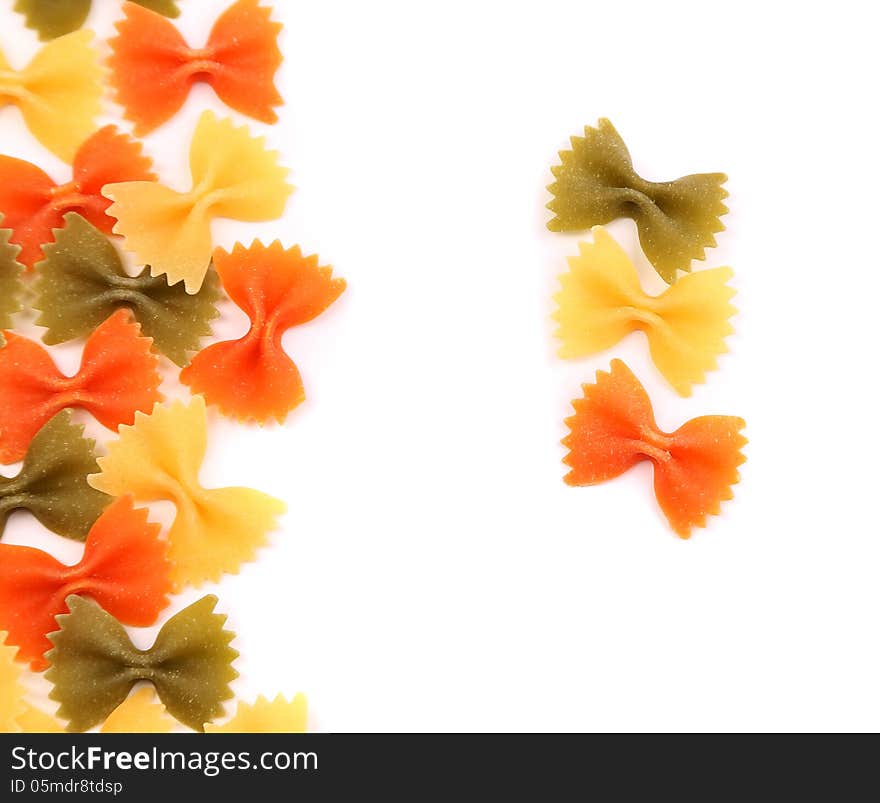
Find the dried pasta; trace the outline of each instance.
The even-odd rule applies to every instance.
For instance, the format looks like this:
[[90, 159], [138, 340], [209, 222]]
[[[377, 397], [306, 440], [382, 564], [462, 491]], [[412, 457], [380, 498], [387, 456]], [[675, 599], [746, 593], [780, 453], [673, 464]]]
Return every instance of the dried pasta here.
[[285, 251], [277, 241], [267, 247], [256, 241], [247, 249], [238, 244], [230, 254], [218, 248], [214, 254], [214, 265], [229, 296], [251, 319], [250, 330], [241, 339], [212, 344], [194, 357], [190, 365], [181, 372], [181, 380], [227, 414], [244, 420], [251, 419], [264, 422], [274, 417], [280, 421], [306, 397], [298, 369], [282, 348], [281, 338], [286, 330], [314, 319], [339, 297], [346, 285], [343, 279], [332, 277], [331, 267], [320, 267], [316, 256], [303, 256], [298, 246]]
[[281, 25], [270, 20], [271, 9], [259, 5], [258, 0], [240, 0], [228, 8], [217, 20], [203, 49], [190, 47], [172, 23], [155, 12], [130, 4], [124, 6], [125, 18], [117, 24], [118, 35], [109, 41], [112, 51], [109, 63], [117, 100], [125, 109], [126, 117], [134, 122], [136, 134], [146, 134], [171, 118], [184, 104], [194, 82], [206, 82], [229, 107], [265, 123], [273, 123], [278, 119], [274, 107], [283, 103], [274, 83], [274, 76], [282, 60], [277, 40]]
[[188, 293], [196, 293], [201, 287], [209, 266], [212, 250], [211, 220], [216, 217], [226, 217], [249, 222], [271, 220], [281, 215], [293, 187], [286, 180], [287, 170], [279, 166], [276, 153], [265, 149], [264, 139], [251, 137], [246, 128], [237, 128], [228, 120], [219, 120], [212, 112], [205, 112], [200, 119], [191, 143], [190, 158], [193, 187], [189, 192], [177, 192], [158, 183], [139, 181], [107, 184], [103, 193], [114, 202], [107, 212], [118, 220], [113, 232], [125, 236], [127, 249], [135, 253], [138, 264], [150, 265], [152, 276], [166, 275], [170, 285], [183, 281]]
[[99, 459], [100, 473], [89, 478], [93, 487], [112, 495], [130, 493], [139, 501], [171, 500], [177, 507], [177, 514], [169, 533], [169, 556], [173, 564], [172, 578], [176, 589], [218, 580], [223, 573], [236, 573], [243, 562], [252, 560], [285, 507], [283, 503], [261, 492], [246, 488], [205, 489], [199, 482], [199, 473], [207, 443], [205, 401], [196, 395], [187, 406], [180, 402], [155, 408], [151, 415], [137, 414], [134, 425], [120, 427], [119, 439], [108, 445], [107, 455]]
[[145, 336], [153, 339], [154, 348], [179, 365], [186, 365], [190, 353], [198, 349], [201, 339], [211, 333], [211, 321], [218, 316], [216, 305], [222, 296], [216, 273], [210, 269], [199, 292], [193, 295], [186, 293], [182, 285], [169, 286], [163, 277], [151, 277], [147, 266], [135, 277], [127, 275], [117, 249], [107, 237], [76, 213], [67, 213], [65, 226], [57, 235], [55, 243], [46, 247], [46, 258], [41, 263], [34, 289], [36, 294], [34, 305], [40, 313], [36, 323], [47, 328], [42, 340], [51, 345], [87, 335], [119, 308], [131, 309]]
[[624, 251], [601, 226], [593, 227], [593, 243], [580, 243], [580, 254], [568, 260], [570, 270], [560, 278], [562, 289], [555, 297], [558, 307], [554, 317], [559, 325], [556, 336], [563, 342], [559, 352], [563, 358], [581, 357], [606, 350], [632, 331], [645, 331], [653, 361], [677, 392], [684, 396], [691, 395], [692, 385], [705, 381], [705, 373], [717, 367], [717, 356], [727, 350], [723, 339], [734, 331], [728, 320], [737, 311], [729, 302], [736, 292], [726, 284], [733, 274], [729, 267], [706, 270], [685, 276], [659, 296], [650, 296], [642, 290], [636, 270]]
[[560, 152], [561, 163], [551, 169], [556, 180], [548, 188], [555, 197], [547, 206], [556, 215], [547, 225], [553, 231], [584, 231], [596, 225], [604, 225], [618, 218], [630, 217], [637, 223], [641, 245], [645, 254], [666, 282], [673, 283], [679, 270], [688, 272], [692, 261], [705, 259], [705, 248], [715, 245], [714, 234], [724, 228], [719, 218], [728, 211], [722, 200], [728, 195], [723, 185], [727, 177], [720, 173], [691, 175], [671, 181], [655, 183], [642, 178], [634, 171], [627, 147], [609, 120], [600, 118], [597, 128], [585, 127], [584, 137], [571, 137], [571, 150]]
[[228, 645], [236, 634], [223, 628], [227, 617], [213, 612], [218, 600], [209, 594], [176, 614], [163, 625], [152, 647], [144, 651], [134, 647], [122, 625], [95, 602], [73, 594], [65, 601], [70, 612], [57, 617], [59, 629], [49, 636], [54, 646], [47, 655], [51, 665], [45, 676], [54, 685], [49, 697], [59, 703], [58, 717], [68, 721], [67, 730], [80, 733], [103, 722], [126, 700], [135, 683], [150, 681], [170, 715], [197, 731], [223, 712], [223, 701], [232, 697], [229, 683], [239, 675], [231, 666], [238, 653]]
[[643, 387], [622, 361], [613, 359], [610, 372], [598, 371], [595, 384], [583, 385], [583, 398], [573, 401], [575, 415], [565, 420], [571, 432], [562, 442], [570, 450], [564, 461], [572, 469], [564, 479], [570, 485], [592, 485], [617, 477], [642, 460], [650, 460], [654, 466], [654, 489], [657, 500], [674, 531], [682, 538], [689, 538], [692, 528], [705, 526], [707, 515], [719, 515], [721, 502], [733, 498], [731, 487], [739, 481], [738, 467], [745, 459], [740, 450], [747, 441], [740, 433], [746, 423], [740, 418], [725, 416], [705, 416], [693, 419], [671, 433], [660, 430], [655, 421], [651, 403]]

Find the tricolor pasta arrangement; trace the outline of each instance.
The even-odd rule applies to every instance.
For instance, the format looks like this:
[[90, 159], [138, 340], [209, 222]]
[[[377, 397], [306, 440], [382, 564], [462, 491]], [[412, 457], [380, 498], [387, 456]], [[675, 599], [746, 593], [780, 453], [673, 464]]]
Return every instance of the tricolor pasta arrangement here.
[[[0, 537], [13, 510], [25, 510], [52, 532], [83, 543], [82, 559], [70, 567], [39, 549], [0, 542], [0, 731], [168, 732], [172, 730], [289, 732], [306, 730], [306, 698], [260, 697], [227, 716], [236, 655], [219, 599], [209, 594], [167, 619], [150, 650], [136, 650], [124, 628], [154, 626], [176, 592], [216, 581], [254, 559], [286, 507], [282, 502], [249, 487], [205, 488], [198, 477], [208, 440], [207, 406], [243, 422], [281, 422], [306, 397], [300, 372], [281, 346], [283, 332], [318, 317], [345, 290], [345, 282], [297, 246], [256, 241], [224, 251], [212, 245], [211, 220], [269, 221], [282, 215], [292, 187], [277, 154], [247, 128], [205, 111], [192, 134], [189, 149], [192, 189], [181, 193], [163, 185], [143, 144], [116, 126], [97, 127], [102, 108], [104, 67], [89, 31], [79, 30], [89, 12], [90, 0], [57, 4], [17, 0], [16, 9], [46, 43], [26, 67], [16, 72], [0, 53], [0, 105], [16, 104], [32, 136], [71, 167], [59, 184], [36, 164], [0, 155], [0, 464], [23, 463], [15, 477], [0, 476]], [[138, 135], [145, 135], [175, 116], [195, 81], [206, 81], [229, 108], [263, 123], [276, 122], [279, 25], [259, 0], [238, 0], [220, 16], [203, 48], [189, 47], [169, 18], [180, 13], [174, 1], [124, 3], [107, 66], [114, 96]], [[250, 331], [239, 340], [208, 343], [219, 304], [226, 296], [250, 317]], [[189, 401], [163, 402], [160, 367], [166, 359], [193, 393]], [[51, 347], [73, 341], [82, 344], [79, 370], [70, 377], [57, 368]], [[57, 711], [26, 694], [28, 672], [45, 673]], [[44, 330], [41, 343], [13, 331], [15, 315], [29, 307]], [[150, 520], [146, 503], [170, 501], [177, 511], [167, 532]], [[92, 417], [109, 432], [100, 448], [73, 419], [74, 408]]]
[[[572, 137], [570, 149], [560, 153], [561, 163], [553, 168], [555, 182], [548, 187], [554, 197], [547, 207], [555, 214], [547, 227], [558, 232], [592, 231], [593, 242], [581, 242], [578, 255], [569, 258], [568, 272], [561, 276], [555, 315], [560, 356], [569, 360], [606, 351], [632, 331], [644, 331], [652, 360], [669, 385], [681, 396], [690, 396], [693, 385], [704, 382], [706, 373], [717, 368], [717, 357], [726, 351], [725, 338], [733, 332], [729, 320], [736, 311], [730, 302], [735, 292], [727, 284], [734, 274], [726, 266], [690, 273], [692, 261], [705, 259], [705, 248], [715, 246], [714, 234], [724, 228], [719, 219], [726, 213], [725, 174], [698, 174], [659, 183], [647, 181], [635, 172], [625, 143], [609, 121], [602, 118], [596, 128], [586, 127], [583, 137]], [[693, 527], [705, 526], [707, 515], [720, 513], [721, 502], [732, 498], [746, 439], [740, 434], [746, 423], [741, 418], [713, 415], [694, 418], [670, 434], [657, 427], [650, 400], [640, 382], [621, 360], [612, 360], [610, 372], [598, 371], [595, 383], [583, 385], [583, 397], [572, 402], [576, 414], [566, 420], [570, 433], [562, 442], [568, 448], [566, 482], [571, 485], [594, 485], [618, 476], [645, 459], [653, 463], [655, 496], [673, 531], [688, 539]], [[658, 297], [645, 293], [631, 259], [602, 226], [620, 217], [633, 218], [645, 256], [670, 287]]]

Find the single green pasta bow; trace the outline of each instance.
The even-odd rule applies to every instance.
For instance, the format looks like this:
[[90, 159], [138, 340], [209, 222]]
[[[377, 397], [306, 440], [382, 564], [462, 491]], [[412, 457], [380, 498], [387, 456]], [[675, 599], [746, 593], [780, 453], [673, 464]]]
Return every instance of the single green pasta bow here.
[[94, 441], [82, 437], [83, 427], [72, 423], [70, 410], [59, 413], [41, 428], [31, 443], [19, 474], [11, 478], [0, 477], [0, 536], [4, 530], [9, 514], [16, 509], [27, 510], [52, 532], [84, 542], [92, 525], [113, 498], [95, 489], [87, 481], [87, 476], [98, 469], [94, 451]]
[[36, 323], [47, 328], [42, 341], [52, 345], [88, 335], [120, 307], [132, 309], [144, 335], [153, 339], [155, 348], [181, 367], [189, 362], [189, 353], [199, 349], [201, 338], [211, 334], [211, 321], [218, 316], [216, 305], [222, 295], [217, 274], [209, 270], [199, 292], [188, 295], [182, 284], [169, 286], [164, 277], [151, 277], [149, 265], [134, 277], [127, 275], [117, 249], [106, 236], [77, 213], [71, 212], [64, 215], [65, 227], [54, 231], [55, 242], [44, 247], [45, 259], [38, 264], [34, 306], [40, 313]]
[[727, 179], [723, 173], [696, 174], [665, 182], [648, 182], [635, 172], [627, 147], [609, 120], [602, 118], [596, 128], [586, 127], [583, 137], [571, 137], [571, 150], [560, 151], [561, 164], [551, 168], [556, 181], [548, 187], [554, 198], [547, 206], [556, 215], [548, 224], [549, 230], [561, 232], [581, 232], [623, 217], [632, 218], [637, 224], [640, 242], [645, 254], [662, 278], [669, 284], [675, 283], [677, 271], [689, 271], [691, 261], [705, 259], [705, 248], [715, 246], [714, 233], [725, 229], [719, 218], [728, 211], [722, 200], [729, 194], [722, 186]]
[[58, 716], [69, 721], [67, 729], [78, 733], [102, 723], [126, 698], [139, 680], [151, 683], [168, 712], [182, 723], [202, 732], [205, 725], [223, 713], [223, 702], [233, 696], [229, 683], [239, 675], [231, 666], [239, 653], [228, 645], [236, 634], [223, 628], [227, 617], [213, 612], [218, 600], [214, 595], [207, 595], [179, 612], [164, 624], [150, 650], [140, 650], [134, 647], [122, 625], [92, 600], [73, 595], [65, 600], [70, 613], [56, 616], [60, 629], [48, 636], [55, 646], [45, 654], [51, 665], [45, 676], [54, 685], [49, 697], [59, 703]]

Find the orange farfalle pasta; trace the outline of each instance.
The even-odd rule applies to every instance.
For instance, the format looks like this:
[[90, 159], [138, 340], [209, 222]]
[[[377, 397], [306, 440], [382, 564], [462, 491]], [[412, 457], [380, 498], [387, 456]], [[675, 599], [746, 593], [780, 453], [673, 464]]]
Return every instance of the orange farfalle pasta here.
[[145, 134], [167, 121], [183, 106], [193, 84], [199, 81], [207, 82], [228, 106], [262, 122], [273, 123], [278, 119], [274, 108], [284, 103], [274, 84], [274, 76], [283, 58], [276, 42], [282, 24], [270, 21], [271, 9], [259, 5], [257, 0], [238, 0], [217, 19], [204, 48], [191, 48], [169, 20], [153, 11], [129, 3], [124, 6], [125, 18], [117, 24], [118, 35], [109, 41], [113, 52], [109, 60], [117, 101], [125, 108], [127, 118], [134, 122], [136, 134]]
[[7, 643], [19, 647], [18, 660], [29, 661], [33, 670], [41, 671], [49, 665], [43, 654], [53, 646], [46, 636], [57, 629], [56, 616], [67, 612], [65, 598], [72, 594], [92, 597], [107, 611], [126, 624], [136, 626], [151, 626], [167, 604], [171, 586], [170, 576], [171, 566], [166, 555], [168, 543], [158, 538], [159, 525], [148, 522], [146, 508], [134, 509], [131, 496], [116, 499], [94, 524], [86, 539], [83, 557], [77, 565], [64, 565], [45, 552], [29, 547], [0, 544], [0, 627], [8, 632]]
[[73, 160], [73, 176], [70, 182], [58, 185], [42, 170], [29, 162], [6, 156], [0, 156], [0, 213], [3, 217], [2, 227], [13, 230], [9, 242], [22, 247], [17, 260], [30, 269], [43, 258], [42, 245], [53, 242], [53, 229], [63, 227], [65, 212], [77, 212], [104, 233], [110, 234], [116, 221], [105, 213], [111, 202], [102, 195], [103, 186], [112, 182], [140, 180], [147, 181], [156, 180], [151, 160], [143, 154], [141, 144], [112, 126], [106, 126], [89, 137], [78, 149]]
[[592, 485], [617, 477], [642, 460], [654, 462], [654, 495], [673, 529], [681, 538], [689, 538], [692, 527], [705, 525], [707, 515], [720, 513], [720, 503], [733, 497], [731, 486], [739, 481], [738, 467], [746, 460], [740, 451], [747, 441], [740, 433], [745, 425], [744, 419], [727, 416], [704, 416], [689, 421], [671, 434], [660, 430], [655, 421], [651, 403], [643, 387], [622, 360], [612, 360], [610, 373], [600, 371], [594, 384], [583, 386], [584, 397], [572, 402], [576, 414], [565, 421], [572, 432], [562, 442], [570, 450], [564, 462], [572, 469], [564, 480], [570, 485]]
[[78, 147], [96, 127], [96, 120], [101, 110], [102, 74], [99, 54], [93, 43], [94, 34], [90, 31], [75, 31], [46, 44], [22, 71], [14, 71], [0, 51], [0, 108], [10, 104], [18, 107], [29, 130], [40, 143], [66, 162], [71, 161]]
[[128, 309], [120, 309], [99, 326], [84, 345], [80, 370], [72, 378], [62, 374], [47, 351], [40, 345], [10, 331], [5, 332], [7, 344], [0, 349], [0, 450], [0, 463], [10, 463], [23, 459], [34, 436], [57, 412], [69, 407], [83, 407], [106, 427], [115, 430], [121, 424], [132, 424], [136, 411], [148, 411], [162, 398], [158, 390], [161, 380], [157, 369], [158, 357], [150, 351], [151, 340], [140, 336], [140, 328]]
[[138, 181], [107, 184], [103, 193], [114, 202], [107, 212], [118, 220], [113, 232], [125, 237], [127, 249], [136, 255], [137, 264], [150, 265], [153, 277], [166, 275], [170, 286], [183, 280], [187, 293], [196, 294], [201, 287], [211, 262], [212, 244], [211, 221], [218, 216], [253, 222], [270, 220], [280, 216], [293, 189], [286, 179], [288, 170], [278, 165], [278, 154], [265, 148], [265, 139], [252, 137], [246, 128], [234, 126], [230, 120], [219, 120], [212, 112], [205, 112], [199, 119], [190, 148], [190, 162], [193, 184], [191, 191], [178, 192], [155, 182]]
[[180, 380], [230, 416], [264, 422], [274, 417], [280, 421], [306, 397], [298, 368], [282, 349], [281, 339], [287, 329], [311, 321], [331, 305], [346, 288], [344, 279], [332, 277], [332, 268], [319, 266], [317, 256], [303, 256], [298, 246], [285, 251], [277, 241], [267, 247], [256, 241], [247, 249], [238, 244], [230, 254], [219, 248], [214, 253], [214, 265], [229, 296], [251, 319], [250, 331], [239, 340], [216, 343], [201, 351], [181, 373]]

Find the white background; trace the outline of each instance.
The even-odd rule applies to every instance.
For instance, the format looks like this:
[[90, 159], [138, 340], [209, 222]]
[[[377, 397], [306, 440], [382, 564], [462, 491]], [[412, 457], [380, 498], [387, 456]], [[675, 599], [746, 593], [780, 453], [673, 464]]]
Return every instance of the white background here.
[[[878, 158], [876, 30], [863, 3], [533, 2], [300, 1], [273, 4], [285, 27], [280, 87], [287, 102], [278, 126], [251, 125], [280, 150], [298, 188], [282, 221], [216, 225], [217, 244], [276, 238], [319, 253], [350, 285], [332, 310], [283, 340], [302, 372], [309, 398], [282, 427], [243, 427], [212, 414], [205, 484], [247, 484], [285, 499], [291, 510], [259, 560], [212, 588], [238, 634], [239, 697], [306, 691], [314, 727], [326, 730], [876, 730], [880, 725], [878, 638], [878, 258]], [[602, 115], [615, 122], [644, 177], [662, 180], [700, 171], [727, 171], [731, 213], [706, 266], [729, 264], [736, 270], [737, 333], [717, 372], [687, 400], [675, 396], [651, 363], [641, 334], [595, 359], [564, 363], [554, 356], [550, 297], [578, 238], [547, 232], [550, 168], [568, 138]], [[573, 489], [563, 484], [562, 439], [571, 400], [613, 356], [623, 357], [645, 383], [666, 429], [705, 412], [744, 416], [750, 441], [735, 500], [688, 542], [675, 538], [655, 505], [647, 464], [602, 487]], [[178, 116], [146, 140], [165, 181], [182, 189], [187, 183], [186, 145], [202, 108], [225, 108], [201, 86]], [[1, 151], [35, 161], [65, 181], [68, 169], [32, 141], [14, 109], [0, 111]], [[0, 45], [19, 68], [38, 45], [5, 0], [0, 11]], [[73, 562], [82, 547], [44, 533], [25, 515], [16, 515], [3, 540], [40, 545]], [[199, 46], [226, 0], [184, 0], [180, 28]], [[610, 227], [655, 292], [662, 288], [639, 251], [634, 225], [622, 220]], [[105, 38], [120, 10], [116, 0], [95, 0], [89, 23]], [[245, 332], [245, 316], [229, 305], [216, 332], [226, 337]], [[74, 370], [82, 344], [53, 350], [66, 370]], [[203, 589], [176, 597], [169, 615], [202, 594]], [[154, 631], [138, 631], [137, 644], [150, 645]], [[109, 433], [90, 424], [102, 447]], [[23, 315], [17, 328], [38, 334]]]

